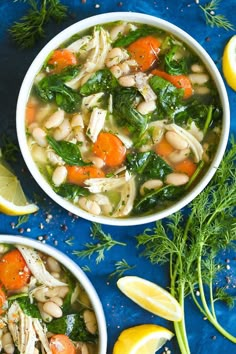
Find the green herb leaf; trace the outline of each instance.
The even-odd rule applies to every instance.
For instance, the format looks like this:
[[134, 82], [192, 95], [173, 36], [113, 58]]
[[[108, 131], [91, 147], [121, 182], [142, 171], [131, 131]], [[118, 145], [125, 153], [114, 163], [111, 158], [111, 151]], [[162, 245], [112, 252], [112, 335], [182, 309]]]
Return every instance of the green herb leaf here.
[[97, 239], [98, 243], [87, 243], [84, 245], [86, 249], [79, 251], [75, 251], [72, 253], [79, 257], [83, 258], [87, 257], [90, 258], [93, 254], [97, 254], [96, 260], [96, 264], [104, 260], [104, 252], [110, 250], [114, 245], [126, 246], [126, 244], [121, 242], [116, 241], [112, 238], [110, 234], [106, 234], [102, 229], [100, 224], [94, 223], [93, 223], [91, 231], [92, 231], [92, 237], [93, 239]]
[[[83, 161], [78, 145], [65, 141], [56, 141], [53, 137], [48, 135], [47, 140], [50, 145], [57, 154], [69, 165], [82, 166], [90, 165], [92, 163], [87, 163]], [[66, 188], [69, 192], [69, 189], [71, 189], [71, 193], [77, 193], [79, 189], [73, 189], [73, 187], [65, 186], [61, 188], [61, 193], [65, 192]], [[60, 193], [60, 188], [59, 191]]]
[[110, 274], [109, 277], [109, 278], [113, 278], [115, 277], [119, 278], [123, 276], [125, 272], [126, 272], [135, 268], [136, 267], [135, 265], [133, 266], [129, 265], [125, 259], [120, 260], [122, 261], [117, 261], [115, 264], [115, 271]]
[[200, 9], [203, 11], [206, 23], [206, 24], [211, 26], [212, 27], [216, 27], [223, 28], [226, 30], [234, 30], [234, 26], [224, 15], [216, 14], [215, 15], [215, 11], [218, 9], [220, 2], [220, 0], [213, 0], [203, 6], [201, 5], [199, 5]]
[[134, 107], [137, 97], [140, 97], [140, 93], [136, 89], [132, 88], [119, 88], [114, 92], [113, 99], [113, 104], [114, 114], [117, 119], [121, 125], [123, 120], [125, 126], [127, 124], [131, 132], [135, 132], [141, 134], [146, 129], [147, 125], [147, 118], [136, 110]]
[[128, 34], [124, 36], [125, 35], [120, 36], [112, 45], [114, 46], [112, 47], [126, 47], [133, 42], [142, 37], [153, 34], [159, 34], [163, 32], [164, 31], [155, 28], [151, 26], [145, 25], [141, 25], [140, 28], [137, 29], [129, 32]]
[[67, 16], [67, 7], [61, 4], [60, 0], [44, 0], [40, 1], [34, 0], [25, 0], [29, 5], [29, 9], [27, 13], [17, 22], [15, 22], [9, 31], [14, 41], [22, 48], [26, 48], [31, 47], [41, 38], [45, 37], [45, 25], [52, 19], [58, 22], [64, 20]]
[[80, 89], [80, 94], [86, 96], [100, 92], [101, 92], [105, 91], [106, 93], [111, 91], [116, 87], [118, 86], [118, 82], [116, 78], [112, 75], [111, 71], [107, 69], [102, 69], [97, 71], [96, 71]]
[[83, 318], [83, 314], [82, 313], [80, 314], [69, 314], [60, 318], [52, 320], [51, 322], [47, 324], [47, 327], [48, 331], [57, 334], [64, 334], [68, 336], [72, 341], [92, 342], [96, 342], [97, 336], [92, 334], [87, 331], [85, 323]]

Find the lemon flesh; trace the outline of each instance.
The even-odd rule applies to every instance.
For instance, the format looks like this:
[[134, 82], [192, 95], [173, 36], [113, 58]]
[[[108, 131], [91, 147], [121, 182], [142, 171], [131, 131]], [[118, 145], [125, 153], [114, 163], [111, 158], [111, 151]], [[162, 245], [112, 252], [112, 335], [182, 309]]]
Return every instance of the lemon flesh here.
[[0, 211], [8, 215], [21, 215], [33, 213], [37, 211], [38, 207], [34, 204], [28, 203], [19, 181], [15, 175], [6, 167], [2, 164], [0, 164]]
[[129, 328], [123, 331], [120, 335], [117, 341], [114, 346], [113, 350], [113, 354], [153, 354], [165, 344], [167, 340], [171, 340], [174, 334], [167, 329], [163, 327], [157, 325], [151, 324], [144, 324], [146, 325], [141, 325]]
[[181, 307], [175, 298], [167, 291], [161, 287], [149, 281], [139, 277], [133, 276], [125, 276], [127, 277], [120, 278], [117, 283], [118, 288], [128, 297], [140, 306], [154, 314], [171, 321], [181, 321], [183, 315]]
[[229, 41], [225, 47], [223, 55], [222, 66], [223, 64], [223, 70], [224, 76], [228, 84], [232, 89], [236, 91], [236, 35], [234, 35]]

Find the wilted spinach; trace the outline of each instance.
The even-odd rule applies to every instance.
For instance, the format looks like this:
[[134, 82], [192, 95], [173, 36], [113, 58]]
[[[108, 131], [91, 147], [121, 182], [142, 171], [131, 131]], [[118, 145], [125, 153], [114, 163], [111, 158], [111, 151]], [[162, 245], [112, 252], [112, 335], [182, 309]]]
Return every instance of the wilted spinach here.
[[183, 88], [182, 90], [177, 88], [168, 81], [158, 76], [152, 76], [149, 81], [149, 83], [152, 88], [156, 94], [157, 96], [157, 106], [159, 116], [164, 117], [172, 118], [175, 114], [180, 108], [183, 104], [183, 100], [182, 100], [184, 92]]
[[127, 46], [138, 39], [145, 36], [153, 34], [158, 34], [163, 33], [163, 31], [154, 27], [153, 27], [146, 25], [141, 25], [138, 29], [131, 31], [128, 34], [117, 37], [119, 38], [112, 44], [114, 48], [115, 47], [125, 47]]
[[67, 164], [71, 165], [82, 166], [89, 165], [92, 163], [87, 163], [83, 161], [78, 145], [76, 144], [71, 143], [67, 141], [56, 141], [53, 137], [48, 135], [47, 140], [50, 145], [53, 149]]
[[110, 70], [106, 69], [103, 69], [96, 71], [80, 89], [80, 94], [86, 96], [100, 92], [101, 92], [105, 91], [106, 93], [111, 91], [116, 87], [119, 85], [117, 80], [113, 75]]
[[147, 118], [135, 109], [134, 106], [137, 98], [140, 97], [140, 93], [134, 88], [122, 88], [120, 87], [115, 90], [113, 97], [113, 106], [114, 116], [125, 123], [123, 124], [128, 126], [131, 132], [135, 132], [142, 133], [146, 129], [147, 123]]
[[68, 113], [72, 113], [76, 111], [80, 107], [82, 99], [81, 95], [76, 91], [65, 85], [65, 82], [72, 80], [79, 72], [79, 68], [75, 66], [70, 66], [62, 71], [61, 73], [57, 74], [52, 74], [45, 77], [36, 84], [34, 88], [37, 95], [45, 102], [51, 102], [55, 101], [57, 105]]
[[153, 151], [148, 151], [146, 152], [134, 152], [127, 155], [127, 169], [142, 176], [142, 179], [146, 180], [154, 178], [158, 179], [160, 178], [161, 179], [173, 171], [171, 167], [160, 157]]
[[53, 188], [56, 193], [65, 198], [70, 200], [74, 200], [77, 196], [87, 196], [89, 193], [90, 192], [86, 189], [80, 186], [73, 184], [68, 183], [64, 183], [59, 186], [54, 186]]

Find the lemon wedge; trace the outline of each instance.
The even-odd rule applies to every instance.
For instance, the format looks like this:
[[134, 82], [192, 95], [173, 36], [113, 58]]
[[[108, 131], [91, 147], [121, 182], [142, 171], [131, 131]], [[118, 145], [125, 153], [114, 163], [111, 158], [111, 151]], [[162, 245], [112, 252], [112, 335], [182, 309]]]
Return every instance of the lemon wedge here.
[[30, 204], [28, 203], [19, 181], [15, 175], [6, 167], [0, 162], [0, 212], [4, 213], [8, 215], [23, 215], [33, 213], [37, 211], [38, 207], [34, 204]]
[[223, 60], [222, 62], [223, 66], [223, 70], [224, 76], [229, 86], [234, 90], [236, 90], [236, 35], [234, 35], [229, 41], [225, 47], [223, 54]]
[[163, 327], [157, 325], [151, 324], [145, 324], [125, 329], [120, 335], [114, 346], [113, 350], [113, 354], [153, 354], [165, 344], [167, 340], [171, 340], [174, 334], [167, 329]]
[[180, 321], [183, 316], [182, 309], [180, 305], [174, 297], [167, 291], [161, 287], [149, 281], [139, 277], [135, 276], [128, 276], [120, 278], [117, 282], [117, 287], [128, 297], [140, 306], [154, 314], [171, 321]]

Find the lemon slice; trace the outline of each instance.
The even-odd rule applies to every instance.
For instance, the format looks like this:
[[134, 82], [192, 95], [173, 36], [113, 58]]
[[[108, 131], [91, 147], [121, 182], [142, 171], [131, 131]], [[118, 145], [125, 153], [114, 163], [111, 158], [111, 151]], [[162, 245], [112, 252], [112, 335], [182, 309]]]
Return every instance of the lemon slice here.
[[145, 324], [125, 329], [120, 335], [114, 346], [113, 350], [113, 354], [153, 354], [165, 344], [167, 340], [171, 340], [174, 334], [167, 329], [163, 327], [157, 325], [151, 324]]
[[222, 62], [223, 66], [223, 70], [224, 76], [228, 84], [232, 89], [236, 90], [236, 35], [234, 35], [229, 41], [225, 47], [223, 55], [223, 60]]
[[28, 203], [19, 181], [15, 175], [7, 168], [2, 164], [0, 162], [0, 211], [8, 215], [21, 215], [33, 213], [37, 211], [38, 207], [34, 204], [30, 204]]
[[128, 297], [140, 306], [154, 314], [166, 319], [173, 321], [179, 321], [183, 318], [182, 308], [174, 297], [167, 291], [161, 287], [149, 281], [139, 277], [135, 276], [125, 276], [127, 277], [120, 278], [117, 283], [118, 288]]

